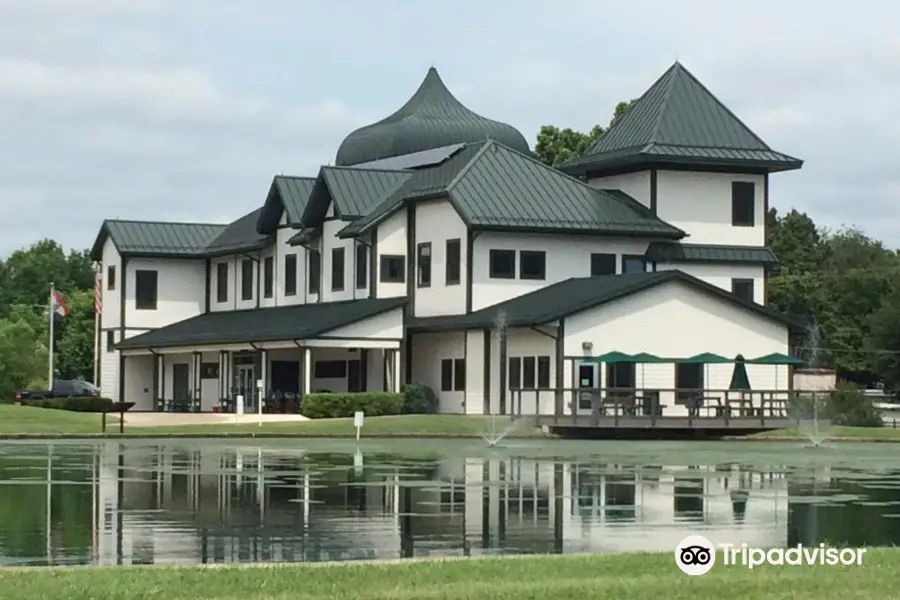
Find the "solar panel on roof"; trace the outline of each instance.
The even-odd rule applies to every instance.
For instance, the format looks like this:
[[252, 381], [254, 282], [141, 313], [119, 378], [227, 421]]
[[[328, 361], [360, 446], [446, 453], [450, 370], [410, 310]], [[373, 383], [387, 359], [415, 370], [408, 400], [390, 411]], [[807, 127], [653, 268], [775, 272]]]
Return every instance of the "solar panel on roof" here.
[[466, 144], [461, 143], [451, 145], [379, 160], [353, 165], [354, 168], [395, 170], [412, 169], [435, 166], [444, 162], [463, 148]]

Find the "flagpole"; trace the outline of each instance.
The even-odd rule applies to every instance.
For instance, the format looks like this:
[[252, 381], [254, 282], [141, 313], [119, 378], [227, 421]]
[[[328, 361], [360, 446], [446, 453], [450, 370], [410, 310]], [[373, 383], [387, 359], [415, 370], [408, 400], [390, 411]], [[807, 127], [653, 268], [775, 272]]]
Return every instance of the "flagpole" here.
[[54, 294], [55, 290], [53, 281], [50, 284], [50, 293], [48, 306], [49, 308], [49, 338], [48, 361], [48, 390], [52, 391], [54, 379]]
[[101, 292], [102, 294], [101, 279], [101, 268], [95, 262], [94, 319], [94, 376], [93, 383], [99, 387], [100, 383], [101, 340], [101, 330], [100, 313], [102, 306], [98, 307], [98, 300], [102, 303]]

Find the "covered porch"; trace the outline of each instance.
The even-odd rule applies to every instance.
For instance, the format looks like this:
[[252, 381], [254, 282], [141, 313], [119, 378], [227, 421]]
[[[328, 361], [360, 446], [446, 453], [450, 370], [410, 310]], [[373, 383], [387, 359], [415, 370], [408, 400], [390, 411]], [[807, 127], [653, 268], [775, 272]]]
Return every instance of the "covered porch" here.
[[305, 395], [317, 392], [400, 391], [400, 350], [403, 331], [403, 307], [396, 299], [307, 305], [205, 314], [125, 340], [119, 347], [124, 368], [119, 390], [121, 399], [135, 402], [134, 410], [190, 412], [299, 412]]

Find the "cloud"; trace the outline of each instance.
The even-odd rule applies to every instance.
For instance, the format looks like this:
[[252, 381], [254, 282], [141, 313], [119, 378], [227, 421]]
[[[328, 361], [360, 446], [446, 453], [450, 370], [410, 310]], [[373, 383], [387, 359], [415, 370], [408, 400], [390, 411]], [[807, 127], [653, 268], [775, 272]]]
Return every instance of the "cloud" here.
[[394, 0], [379, 3], [269, 0], [264, 11], [248, 0], [230, 2], [157, 0], [4, 0], [0, 12], [0, 255], [48, 235], [76, 248], [89, 245], [104, 217], [206, 220], [240, 216], [262, 203], [273, 173], [312, 174], [332, 159], [340, 140], [354, 128], [387, 115], [409, 97], [430, 65], [435, 64], [452, 90], [476, 112], [516, 125], [532, 143], [539, 126], [547, 123], [584, 129], [609, 120], [615, 103], [639, 96], [677, 57], [774, 148], [807, 160], [802, 172], [774, 175], [771, 187], [773, 203], [780, 209], [801, 208], [825, 226], [855, 223], [894, 246], [900, 226], [900, 175], [893, 157], [900, 140], [900, 123], [894, 116], [900, 95], [900, 44], [892, 31], [900, 6], [883, 0], [857, 0], [851, 8], [825, 2], [812, 13], [808, 5], [764, 0], [741, 6], [706, 0], [681, 0], [678, 4], [641, 0], [612, 5], [584, 0], [521, 0], [515, 10], [474, 0], [459, 0], [451, 5], [423, 5]]

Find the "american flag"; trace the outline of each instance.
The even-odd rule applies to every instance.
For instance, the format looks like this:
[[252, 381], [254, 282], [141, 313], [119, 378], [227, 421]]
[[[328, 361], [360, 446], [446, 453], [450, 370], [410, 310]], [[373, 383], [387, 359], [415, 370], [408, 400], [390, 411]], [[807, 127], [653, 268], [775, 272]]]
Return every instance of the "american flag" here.
[[102, 292], [101, 275], [99, 272], [95, 274], [95, 296], [94, 300], [95, 308], [95, 314], [100, 315], [102, 311]]

